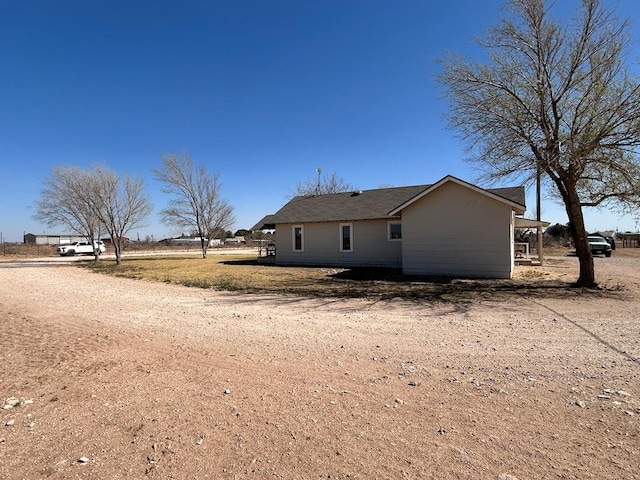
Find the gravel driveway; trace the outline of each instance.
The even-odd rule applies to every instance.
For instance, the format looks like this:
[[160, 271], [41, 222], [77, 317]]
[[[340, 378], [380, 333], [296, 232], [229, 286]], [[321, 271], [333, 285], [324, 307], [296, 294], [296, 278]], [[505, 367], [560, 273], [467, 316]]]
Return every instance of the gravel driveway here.
[[[531, 298], [514, 293], [510, 298], [472, 303], [429, 303], [302, 298], [273, 295], [244, 295], [103, 276], [75, 267], [69, 258], [0, 263], [0, 403], [0, 478], [208, 478], [367, 479], [428, 478], [499, 479], [569, 478], [573, 479], [640, 478], [640, 254], [618, 250], [612, 258], [595, 258], [598, 281], [606, 287], [596, 295], [573, 294]], [[577, 259], [562, 257], [537, 270], [539, 275], [569, 279], [577, 273]]]

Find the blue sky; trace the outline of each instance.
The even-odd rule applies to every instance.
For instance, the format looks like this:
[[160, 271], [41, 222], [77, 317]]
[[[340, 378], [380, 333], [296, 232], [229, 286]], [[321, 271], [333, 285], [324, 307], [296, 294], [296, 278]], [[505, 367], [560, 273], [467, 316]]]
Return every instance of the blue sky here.
[[[282, 0], [208, 1], [70, 1], [0, 1], [0, 164], [0, 232], [4, 241], [22, 241], [23, 233], [60, 232], [40, 224], [31, 218], [44, 181], [53, 166], [106, 164], [118, 173], [142, 177], [155, 208], [145, 227], [130, 232], [130, 236], [162, 238], [178, 232], [159, 223], [157, 213], [168, 200], [151, 172], [160, 165], [162, 154], [188, 151], [194, 160], [220, 175], [223, 197], [235, 207], [236, 229], [249, 227], [284, 204], [298, 183], [314, 177], [317, 166], [327, 173], [334, 172], [360, 189], [433, 183], [449, 173], [474, 183], [477, 173], [464, 160], [464, 146], [453, 131], [446, 130], [446, 104], [433, 75], [439, 70], [435, 61], [447, 52], [480, 55], [473, 41], [499, 20], [502, 0], [360, 0], [286, 1]], [[605, 211], [587, 211], [587, 229], [637, 230], [633, 220]], [[544, 199], [542, 217], [552, 223], [568, 221], [561, 205]], [[620, 16], [636, 16], [637, 0], [618, 0]], [[534, 190], [527, 191], [528, 215], [533, 217]], [[640, 29], [632, 17], [634, 38], [637, 46]], [[562, 0], [563, 6], [578, 4]]]

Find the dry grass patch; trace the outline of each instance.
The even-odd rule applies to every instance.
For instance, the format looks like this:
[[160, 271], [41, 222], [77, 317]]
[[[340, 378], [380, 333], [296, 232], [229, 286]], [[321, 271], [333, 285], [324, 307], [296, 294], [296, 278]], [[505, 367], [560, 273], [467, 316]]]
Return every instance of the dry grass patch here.
[[326, 290], [322, 284], [327, 278], [328, 274], [335, 273], [334, 269], [278, 267], [258, 265], [254, 255], [239, 254], [235, 255], [221, 255], [209, 254], [206, 259], [189, 256], [164, 256], [130, 257], [124, 258], [120, 267], [110, 260], [103, 260], [98, 263], [87, 262], [82, 265], [95, 271], [123, 277], [165, 282], [193, 287], [218, 289], [222, 290], [251, 292], [298, 293], [308, 294]]

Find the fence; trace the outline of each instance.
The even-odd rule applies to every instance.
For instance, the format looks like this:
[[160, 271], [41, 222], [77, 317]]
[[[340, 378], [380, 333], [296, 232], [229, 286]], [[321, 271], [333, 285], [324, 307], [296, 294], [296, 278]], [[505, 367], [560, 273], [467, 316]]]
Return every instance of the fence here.
[[[0, 255], [5, 256], [30, 257], [44, 257], [57, 255], [56, 251], [57, 245], [42, 245], [30, 243], [5, 243], [0, 243]], [[181, 251], [188, 252], [199, 252], [201, 248], [200, 244], [186, 245], [168, 245], [158, 242], [126, 242], [123, 247], [123, 252], [131, 254], [139, 252], [152, 252], [156, 253]], [[224, 246], [210, 247], [208, 251], [213, 252], [217, 250], [230, 250], [255, 246], [252, 241], [244, 245]], [[109, 243], [105, 244], [107, 254], [114, 253], [113, 246]]]
[[42, 257], [54, 255], [56, 254], [56, 249], [57, 245], [44, 245], [20, 243], [9, 243], [5, 242], [0, 245], [0, 251], [3, 256], [13, 256], [36, 257]]
[[640, 234], [636, 233], [616, 233], [615, 237], [617, 246], [620, 246], [624, 248], [640, 248]]

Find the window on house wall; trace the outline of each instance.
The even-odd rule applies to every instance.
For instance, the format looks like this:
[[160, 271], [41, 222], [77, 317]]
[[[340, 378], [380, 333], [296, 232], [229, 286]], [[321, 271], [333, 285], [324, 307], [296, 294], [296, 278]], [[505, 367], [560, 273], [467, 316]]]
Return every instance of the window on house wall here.
[[388, 240], [401, 240], [402, 238], [401, 222], [399, 221], [391, 221], [389, 222], [388, 223]]
[[353, 252], [353, 228], [352, 224], [340, 224], [340, 252]]
[[294, 225], [292, 231], [292, 237], [293, 251], [304, 252], [304, 230], [302, 225]]

